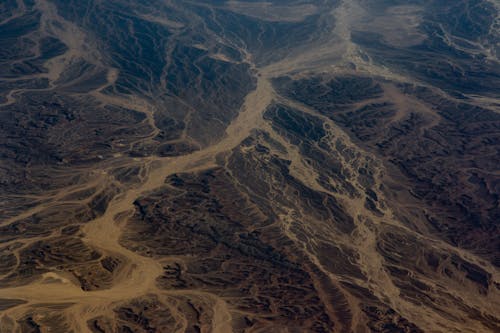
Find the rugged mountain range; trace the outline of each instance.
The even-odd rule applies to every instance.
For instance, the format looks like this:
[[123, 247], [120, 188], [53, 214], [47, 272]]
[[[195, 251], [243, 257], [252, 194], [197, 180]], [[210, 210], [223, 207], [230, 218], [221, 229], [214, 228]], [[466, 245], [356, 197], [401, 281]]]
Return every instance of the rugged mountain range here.
[[500, 4], [493, 0], [284, 0], [253, 1], [189, 0], [2, 0], [0, 8], [0, 332], [221, 332], [471, 332], [500, 332]]

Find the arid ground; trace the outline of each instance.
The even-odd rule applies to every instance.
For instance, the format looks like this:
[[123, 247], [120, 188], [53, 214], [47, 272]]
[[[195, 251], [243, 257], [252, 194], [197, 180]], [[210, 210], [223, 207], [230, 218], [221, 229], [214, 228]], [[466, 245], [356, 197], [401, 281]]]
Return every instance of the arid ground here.
[[212, 332], [467, 333], [500, 332], [500, 2], [493, 0], [271, 0], [265, 1], [177, 0], [1, 0], [0, 5], [0, 333], [115, 333]]

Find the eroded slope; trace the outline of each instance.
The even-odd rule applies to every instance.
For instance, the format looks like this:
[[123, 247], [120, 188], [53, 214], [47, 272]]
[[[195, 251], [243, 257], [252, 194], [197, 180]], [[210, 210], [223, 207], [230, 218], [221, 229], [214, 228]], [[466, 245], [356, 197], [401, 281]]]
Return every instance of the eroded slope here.
[[106, 1], [11, 0], [0, 3], [0, 198], [0, 332], [499, 332], [500, 326], [499, 229], [499, 144], [498, 7], [491, 1], [247, 1]]

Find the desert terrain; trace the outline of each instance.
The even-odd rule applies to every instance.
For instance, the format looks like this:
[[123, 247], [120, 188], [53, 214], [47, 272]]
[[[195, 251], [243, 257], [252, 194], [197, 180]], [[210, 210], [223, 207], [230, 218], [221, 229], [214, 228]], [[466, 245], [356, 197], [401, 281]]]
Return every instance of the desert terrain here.
[[250, 1], [152, 0], [3, 0], [0, 4], [0, 333], [9, 333], [294, 332], [475, 333], [500, 331], [500, 4], [493, 0], [289, 0]]

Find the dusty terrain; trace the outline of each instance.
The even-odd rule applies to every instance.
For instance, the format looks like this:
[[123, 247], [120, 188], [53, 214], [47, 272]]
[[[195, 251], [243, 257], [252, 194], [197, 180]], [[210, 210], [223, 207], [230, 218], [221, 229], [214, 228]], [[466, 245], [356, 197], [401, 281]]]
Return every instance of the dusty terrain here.
[[500, 332], [500, 122], [499, 5], [487, 0], [467, 1], [254, 1], [6, 0], [0, 4], [0, 332], [420, 332]]

